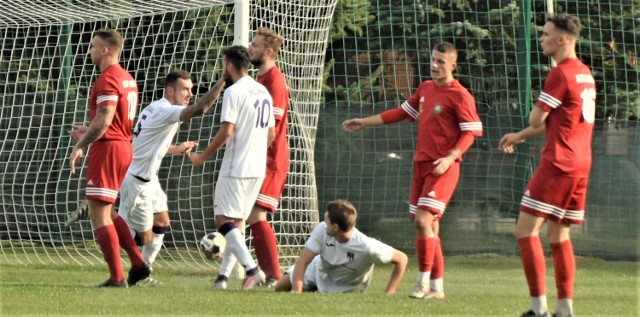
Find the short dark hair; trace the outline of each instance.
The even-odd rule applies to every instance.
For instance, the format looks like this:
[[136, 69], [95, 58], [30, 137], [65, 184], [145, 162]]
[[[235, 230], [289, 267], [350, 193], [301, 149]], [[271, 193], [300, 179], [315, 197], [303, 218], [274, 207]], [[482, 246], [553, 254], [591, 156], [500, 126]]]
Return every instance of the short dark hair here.
[[246, 47], [239, 45], [234, 45], [223, 50], [223, 55], [227, 60], [229, 62], [239, 71], [244, 70], [248, 70], [251, 62], [248, 50]]
[[340, 199], [329, 202], [326, 209], [328, 218], [333, 224], [337, 224], [340, 229], [345, 232], [351, 230], [355, 225], [356, 220], [357, 216], [357, 212], [355, 208], [351, 203], [346, 200]]
[[580, 37], [579, 36], [581, 29], [581, 25], [580, 21], [578, 17], [567, 14], [560, 14], [556, 15], [551, 15], [547, 17], [546, 21], [554, 24], [555, 28], [559, 29], [576, 37]]
[[107, 43], [109, 47], [118, 51], [122, 50], [124, 44], [124, 40], [120, 33], [112, 29], [100, 29], [95, 31], [94, 35], [100, 38]]
[[448, 42], [444, 41], [446, 42], [441, 42], [436, 44], [432, 49], [441, 53], [453, 53], [456, 57], [457, 59], [457, 55], [458, 53], [456, 48], [453, 43]]
[[175, 70], [171, 72], [166, 76], [164, 86], [165, 88], [171, 86], [175, 85], [178, 81], [179, 79], [188, 80], [192, 80], [191, 76], [188, 72], [181, 70]]

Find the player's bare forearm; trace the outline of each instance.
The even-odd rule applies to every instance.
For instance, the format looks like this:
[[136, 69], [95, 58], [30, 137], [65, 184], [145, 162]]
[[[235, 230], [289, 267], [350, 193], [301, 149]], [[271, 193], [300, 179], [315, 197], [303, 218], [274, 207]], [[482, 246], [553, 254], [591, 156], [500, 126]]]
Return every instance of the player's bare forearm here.
[[189, 154], [192, 150], [193, 148], [197, 146], [197, 142], [191, 141], [187, 141], [180, 144], [174, 145], [170, 145], [169, 149], [167, 150], [167, 154], [174, 155], [178, 155]]
[[80, 139], [76, 145], [77, 148], [84, 148], [103, 136], [106, 132], [110, 125], [113, 119], [115, 112], [115, 106], [107, 106], [103, 107], [98, 107], [96, 115], [91, 122], [85, 134]]
[[308, 266], [311, 262], [315, 256], [315, 254], [305, 247], [296, 261], [294, 266], [293, 275], [292, 292], [297, 293], [301, 293], [303, 290], [304, 283], [303, 281], [305, 272]]
[[345, 120], [342, 124], [343, 129], [349, 132], [353, 132], [357, 131], [366, 127], [375, 126], [384, 124], [384, 122], [379, 114], [363, 118], [356, 118]]
[[394, 267], [390, 277], [390, 279], [386, 288], [385, 291], [386, 294], [395, 294], [397, 287], [400, 283], [404, 274], [408, 262], [408, 258], [406, 254], [398, 250], [394, 250], [394, 254], [391, 262], [394, 264]]
[[203, 115], [208, 112], [220, 95], [220, 94], [224, 87], [225, 82], [221, 77], [211, 89], [200, 98], [196, 104], [186, 108], [181, 112], [180, 117], [180, 121], [185, 121], [194, 117]]

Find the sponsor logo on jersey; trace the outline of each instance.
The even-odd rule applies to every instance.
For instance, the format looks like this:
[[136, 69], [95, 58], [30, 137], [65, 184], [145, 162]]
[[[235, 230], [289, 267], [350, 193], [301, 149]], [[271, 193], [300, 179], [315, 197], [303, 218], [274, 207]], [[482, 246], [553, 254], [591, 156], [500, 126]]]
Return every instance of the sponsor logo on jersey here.
[[530, 196], [530, 191], [527, 189], [524, 194], [524, 196]]
[[88, 186], [93, 186], [94, 182], [93, 184], [92, 180], [89, 180], [87, 183]]
[[432, 190], [432, 192], [431, 190], [428, 194], [429, 197], [436, 198], [436, 192]]

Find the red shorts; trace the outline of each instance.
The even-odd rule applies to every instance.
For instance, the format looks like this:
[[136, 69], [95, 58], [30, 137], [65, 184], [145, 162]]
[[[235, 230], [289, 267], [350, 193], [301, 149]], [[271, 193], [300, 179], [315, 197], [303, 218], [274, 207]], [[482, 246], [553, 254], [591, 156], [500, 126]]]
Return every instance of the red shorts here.
[[123, 180], [132, 159], [132, 146], [130, 141], [117, 141], [100, 141], [93, 143], [88, 155], [88, 166], [86, 182], [86, 198], [96, 200], [102, 201], [106, 203], [114, 203]]
[[273, 171], [266, 169], [265, 177], [256, 201], [256, 204], [268, 210], [269, 212], [274, 213], [279, 204], [283, 190], [285, 184], [287, 180], [287, 172]]
[[460, 173], [460, 163], [455, 161], [443, 175], [437, 176], [432, 173], [435, 167], [432, 161], [423, 161], [421, 162], [414, 162], [413, 173], [413, 179], [410, 198], [410, 218], [413, 219], [417, 209], [427, 211], [435, 215], [436, 220], [440, 219], [456, 188]]
[[558, 173], [550, 166], [543, 162], [537, 169], [527, 187], [521, 202], [520, 210], [527, 213], [560, 223], [575, 224], [579, 224], [583, 223], [584, 217], [584, 209], [586, 202], [586, 197], [588, 182], [588, 177], [572, 177]]

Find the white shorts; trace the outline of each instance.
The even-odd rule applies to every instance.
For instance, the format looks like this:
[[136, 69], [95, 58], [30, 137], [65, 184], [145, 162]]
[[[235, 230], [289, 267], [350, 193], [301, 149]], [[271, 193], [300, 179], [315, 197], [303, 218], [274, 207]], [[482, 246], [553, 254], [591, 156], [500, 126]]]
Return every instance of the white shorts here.
[[153, 225], [153, 214], [161, 212], [168, 211], [167, 197], [160, 185], [158, 178], [154, 176], [150, 182], [144, 182], [134, 177], [129, 173], [127, 173], [122, 183], [120, 190], [120, 203], [118, 213], [127, 223], [131, 229], [137, 232], [145, 232], [151, 230]]
[[264, 178], [245, 178], [223, 177], [219, 177], [216, 184], [215, 190], [214, 215], [222, 215], [229, 218], [245, 220], [248, 218], [255, 203]]
[[[320, 256], [316, 255], [309, 265], [307, 267], [303, 279], [303, 291], [309, 292], [312, 291], [317, 291], [318, 289], [316, 280], [318, 272], [318, 268], [320, 261]], [[290, 267], [287, 272], [292, 286], [293, 284], [293, 272], [295, 264]]]

